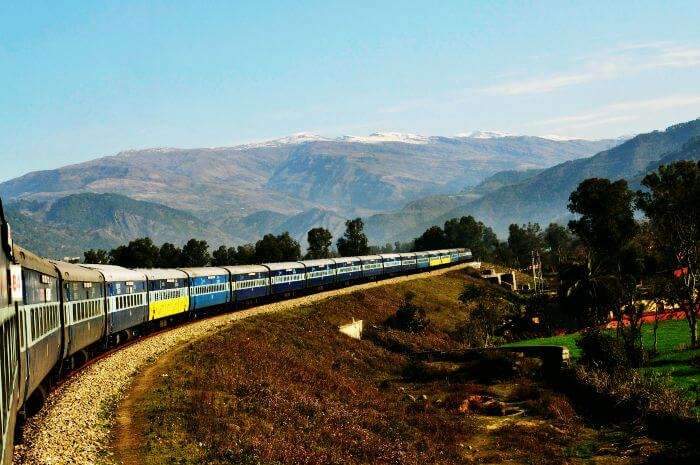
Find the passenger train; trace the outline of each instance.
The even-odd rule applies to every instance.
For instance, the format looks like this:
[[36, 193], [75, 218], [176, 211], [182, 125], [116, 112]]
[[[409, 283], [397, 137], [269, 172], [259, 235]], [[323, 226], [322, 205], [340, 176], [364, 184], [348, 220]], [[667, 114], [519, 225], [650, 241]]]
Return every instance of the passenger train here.
[[2, 333], [0, 343], [0, 397], [2, 445], [2, 465], [11, 463], [17, 413], [26, 410], [31, 400], [43, 397], [46, 387], [66, 369], [74, 368], [97, 351], [114, 345], [174, 319], [198, 316], [215, 307], [241, 306], [269, 299], [282, 298], [301, 292], [316, 292], [324, 288], [346, 286], [355, 282], [420, 271], [471, 259], [471, 252], [463, 248], [411, 253], [385, 254], [253, 265], [168, 269], [130, 269], [109, 265], [74, 264], [42, 258], [12, 243], [10, 228], [5, 219], [0, 200], [0, 218], [2, 226], [2, 249], [0, 255], [0, 322]]

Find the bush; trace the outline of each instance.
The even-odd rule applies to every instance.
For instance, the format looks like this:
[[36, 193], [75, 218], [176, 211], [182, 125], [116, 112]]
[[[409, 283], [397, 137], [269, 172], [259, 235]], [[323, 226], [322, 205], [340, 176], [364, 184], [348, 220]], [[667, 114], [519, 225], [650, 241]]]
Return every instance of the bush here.
[[387, 321], [388, 325], [393, 328], [405, 331], [414, 332], [420, 332], [426, 329], [429, 325], [429, 321], [426, 315], [425, 309], [417, 305], [413, 302], [414, 294], [408, 293], [394, 315], [390, 316]]
[[583, 333], [576, 343], [582, 352], [580, 362], [582, 364], [592, 368], [601, 369], [609, 371], [619, 367], [628, 367], [628, 359], [623, 341], [611, 334], [596, 329], [592, 329]]

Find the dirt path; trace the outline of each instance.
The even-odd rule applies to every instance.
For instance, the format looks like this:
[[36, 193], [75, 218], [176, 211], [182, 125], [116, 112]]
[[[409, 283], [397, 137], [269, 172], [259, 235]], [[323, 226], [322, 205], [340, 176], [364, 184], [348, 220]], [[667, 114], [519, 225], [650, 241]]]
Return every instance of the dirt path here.
[[[183, 325], [142, 340], [99, 360], [68, 380], [50, 394], [45, 405], [39, 413], [28, 421], [25, 427], [23, 443], [15, 447], [15, 464], [98, 464], [115, 463], [110, 447], [112, 432], [118, 421], [127, 426], [130, 419], [122, 414], [121, 420], [116, 418], [116, 407], [126, 397], [135, 397], [137, 386], [131, 383], [141, 372], [140, 382], [146, 375], [166, 361], [173, 349], [211, 334], [236, 321], [253, 315], [292, 309], [335, 296], [351, 293], [358, 290], [384, 286], [442, 274], [469, 266], [462, 264], [457, 266], [338, 289], [268, 304]], [[129, 445], [134, 449], [133, 439], [129, 439], [124, 446]]]

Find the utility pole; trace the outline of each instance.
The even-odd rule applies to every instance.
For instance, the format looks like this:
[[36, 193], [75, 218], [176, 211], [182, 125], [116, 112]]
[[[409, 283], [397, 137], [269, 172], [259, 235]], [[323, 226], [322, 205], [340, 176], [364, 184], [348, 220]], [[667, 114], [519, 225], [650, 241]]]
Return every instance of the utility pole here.
[[532, 273], [534, 284], [534, 288], [535, 293], [539, 293], [544, 291], [544, 282], [542, 272], [542, 268], [540, 256], [538, 251], [534, 250], [531, 252], [532, 262]]

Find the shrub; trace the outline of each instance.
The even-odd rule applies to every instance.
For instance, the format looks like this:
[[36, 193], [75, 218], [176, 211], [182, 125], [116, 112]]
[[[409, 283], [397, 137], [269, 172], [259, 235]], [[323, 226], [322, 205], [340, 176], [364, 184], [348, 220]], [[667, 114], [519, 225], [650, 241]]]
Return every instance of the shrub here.
[[407, 293], [402, 303], [398, 308], [395, 314], [389, 317], [387, 321], [388, 325], [396, 329], [412, 332], [420, 332], [426, 329], [429, 325], [429, 321], [426, 315], [426, 310], [413, 302], [414, 293]]
[[608, 370], [614, 370], [615, 368], [628, 366], [628, 359], [623, 341], [611, 334], [596, 329], [592, 329], [583, 333], [576, 343], [582, 352], [580, 362], [584, 365], [594, 368]]

